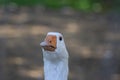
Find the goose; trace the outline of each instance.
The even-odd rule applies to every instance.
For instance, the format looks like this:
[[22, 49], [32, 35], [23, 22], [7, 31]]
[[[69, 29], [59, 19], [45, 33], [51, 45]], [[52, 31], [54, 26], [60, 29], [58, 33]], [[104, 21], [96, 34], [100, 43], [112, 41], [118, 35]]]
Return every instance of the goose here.
[[46, 37], [44, 41], [40, 43], [40, 45], [42, 48], [43, 55], [44, 69], [44, 79], [47, 80], [68, 80], [68, 72], [69, 74], [68, 61], [69, 55], [65, 45], [63, 35], [61, 33], [57, 32], [48, 32]]

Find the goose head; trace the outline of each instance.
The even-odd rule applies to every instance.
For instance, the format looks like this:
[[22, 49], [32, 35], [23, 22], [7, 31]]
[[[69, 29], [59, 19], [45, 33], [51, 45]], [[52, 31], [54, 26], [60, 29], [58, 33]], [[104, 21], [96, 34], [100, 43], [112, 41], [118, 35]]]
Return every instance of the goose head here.
[[67, 59], [68, 57], [68, 55], [64, 41], [63, 35], [61, 33], [57, 32], [48, 32], [47, 36], [46, 37], [43, 42], [40, 43], [40, 45], [42, 48], [43, 53], [43, 57], [46, 59], [52, 59], [50, 60], [59, 59]]

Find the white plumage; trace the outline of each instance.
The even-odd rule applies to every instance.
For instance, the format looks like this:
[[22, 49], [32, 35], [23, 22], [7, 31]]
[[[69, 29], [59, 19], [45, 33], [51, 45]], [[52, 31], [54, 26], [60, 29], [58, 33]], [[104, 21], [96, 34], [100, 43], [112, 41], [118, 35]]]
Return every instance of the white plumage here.
[[49, 32], [46, 37], [44, 41], [40, 43], [40, 44], [42, 48], [43, 53], [44, 69], [44, 74], [45, 80], [67, 80], [68, 78], [68, 71], [69, 73], [68, 64], [68, 57], [69, 57], [64, 41], [64, 39], [61, 33], [55, 32]]

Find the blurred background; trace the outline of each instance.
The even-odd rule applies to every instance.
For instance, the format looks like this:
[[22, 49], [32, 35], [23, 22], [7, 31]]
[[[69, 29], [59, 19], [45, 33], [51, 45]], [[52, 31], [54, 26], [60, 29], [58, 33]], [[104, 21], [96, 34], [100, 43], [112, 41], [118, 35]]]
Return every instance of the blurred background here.
[[69, 64], [70, 69], [69, 76], [69, 80], [120, 80], [120, 0], [0, 0], [0, 80], [44, 80], [43, 75], [43, 62], [41, 49], [39, 43], [43, 41], [47, 33], [51, 31], [56, 31], [61, 32], [64, 36], [68, 51], [70, 55]]

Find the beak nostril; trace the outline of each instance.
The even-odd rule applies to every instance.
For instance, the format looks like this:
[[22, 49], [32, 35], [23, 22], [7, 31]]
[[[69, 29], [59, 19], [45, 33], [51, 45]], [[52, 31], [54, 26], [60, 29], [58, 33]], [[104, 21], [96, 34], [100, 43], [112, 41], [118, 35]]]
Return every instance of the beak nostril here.
[[50, 43], [53, 41], [49, 40], [49, 44]]

